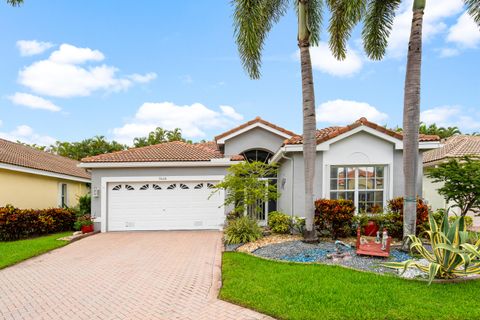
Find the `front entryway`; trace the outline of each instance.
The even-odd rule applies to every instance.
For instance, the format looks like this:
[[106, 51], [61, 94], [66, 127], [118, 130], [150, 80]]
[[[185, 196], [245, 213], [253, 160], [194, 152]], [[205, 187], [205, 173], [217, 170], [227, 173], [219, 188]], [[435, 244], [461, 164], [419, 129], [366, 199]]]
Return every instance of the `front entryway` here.
[[107, 231], [156, 230], [189, 230], [212, 229], [221, 229], [225, 219], [222, 192], [212, 194], [214, 184], [219, 181], [172, 181], [164, 182], [142, 181], [140, 182], [118, 182], [108, 183]]

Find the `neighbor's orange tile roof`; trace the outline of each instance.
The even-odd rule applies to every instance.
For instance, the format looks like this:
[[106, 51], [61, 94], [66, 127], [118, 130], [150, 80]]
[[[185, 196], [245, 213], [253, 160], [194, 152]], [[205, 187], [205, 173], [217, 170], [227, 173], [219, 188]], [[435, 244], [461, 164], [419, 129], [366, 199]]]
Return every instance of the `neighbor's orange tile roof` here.
[[259, 117], [256, 117], [256, 118], [234, 128], [219, 135], [215, 136], [215, 141], [227, 136], [247, 127], [256, 123], [260, 123], [291, 136], [297, 135], [293, 132], [278, 126], [263, 119]]
[[444, 160], [452, 158], [459, 158], [465, 156], [480, 157], [480, 136], [456, 135], [444, 140], [443, 146], [437, 149], [432, 150], [428, 151], [423, 154], [423, 162], [426, 164]]
[[88, 179], [90, 179], [90, 174], [85, 169], [77, 167], [79, 162], [65, 157], [42, 151], [17, 143], [2, 139], [0, 139], [0, 163], [2, 163], [34, 169], [77, 177]]
[[[351, 124], [346, 126], [334, 126], [321, 129], [317, 130], [316, 134], [317, 144], [327, 141], [340, 135], [356, 128], [363, 125], [371, 128], [383, 133], [401, 140], [403, 139], [403, 135], [399, 133], [369, 121], [363, 117]], [[285, 140], [284, 144], [303, 144], [303, 136], [297, 135], [289, 139]], [[437, 135], [425, 135], [421, 134], [419, 137], [419, 141], [439, 141], [440, 139]]]
[[[225, 157], [220, 151], [212, 142], [195, 144], [191, 144], [179, 141], [169, 142], [143, 147], [135, 148], [84, 158], [83, 157], [82, 162], [90, 163], [95, 162], [162, 162], [185, 161], [209, 161], [213, 159], [219, 159]], [[238, 160], [238, 156], [232, 156], [230, 160]]]

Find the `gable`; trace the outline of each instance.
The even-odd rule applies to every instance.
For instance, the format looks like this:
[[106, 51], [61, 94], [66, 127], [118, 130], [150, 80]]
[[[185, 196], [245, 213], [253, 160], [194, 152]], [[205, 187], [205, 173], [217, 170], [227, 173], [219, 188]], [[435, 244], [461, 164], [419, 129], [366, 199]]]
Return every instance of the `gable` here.
[[274, 153], [280, 148], [283, 143], [285, 139], [284, 137], [272, 132], [271, 131], [261, 127], [255, 127], [251, 129], [235, 136], [229, 139], [224, 141], [224, 154], [226, 155], [241, 154], [242, 152], [254, 149], [259, 149], [267, 151]]

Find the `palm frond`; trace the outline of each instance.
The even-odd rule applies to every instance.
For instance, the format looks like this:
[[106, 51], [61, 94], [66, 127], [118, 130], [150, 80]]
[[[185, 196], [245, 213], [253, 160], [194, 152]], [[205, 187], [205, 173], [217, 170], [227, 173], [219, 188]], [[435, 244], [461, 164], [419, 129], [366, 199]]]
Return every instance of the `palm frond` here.
[[274, 23], [276, 23], [286, 12], [288, 5], [288, 0], [234, 0], [232, 3], [234, 7], [234, 32], [241, 60], [244, 67], [252, 79], [258, 79], [260, 76], [261, 58], [265, 40]]
[[321, 28], [323, 20], [323, 16], [324, 0], [309, 0], [308, 5], [308, 26], [310, 33], [310, 44], [315, 47], [320, 42], [320, 38]]
[[330, 24], [328, 30], [330, 34], [329, 45], [333, 54], [337, 59], [342, 60], [346, 58], [347, 46], [347, 42], [351, 35], [352, 30], [358, 22], [359, 23], [365, 13], [367, 5], [367, 0], [327, 0], [327, 3], [331, 12]]
[[464, 0], [468, 12], [472, 17], [476, 23], [480, 26], [480, 0]]
[[362, 33], [362, 37], [365, 51], [370, 59], [379, 60], [384, 56], [388, 45], [388, 40], [393, 24], [395, 13], [401, 2], [401, 0], [369, 0], [364, 22]]
[[22, 0], [7, 0], [7, 4], [9, 4], [15, 7], [16, 6], [21, 6], [19, 5], [23, 4], [24, 1]]

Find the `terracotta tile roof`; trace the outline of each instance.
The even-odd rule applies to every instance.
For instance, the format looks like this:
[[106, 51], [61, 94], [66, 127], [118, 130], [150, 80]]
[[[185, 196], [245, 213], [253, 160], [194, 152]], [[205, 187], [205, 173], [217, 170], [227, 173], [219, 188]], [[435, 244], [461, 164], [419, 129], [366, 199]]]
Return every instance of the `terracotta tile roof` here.
[[291, 136], [297, 135], [293, 132], [278, 126], [263, 119], [259, 117], [256, 117], [256, 118], [245, 123], [241, 125], [223, 133], [219, 135], [215, 136], [215, 141], [227, 136], [240, 130], [256, 123], [260, 123]]
[[90, 174], [85, 169], [77, 167], [79, 162], [71, 159], [35, 149], [21, 144], [2, 139], [0, 139], [0, 163], [2, 163], [50, 172], [88, 179], [90, 179]]
[[443, 141], [443, 146], [437, 149], [432, 150], [428, 151], [423, 154], [423, 162], [426, 164], [444, 160], [452, 158], [458, 158], [466, 156], [480, 157], [480, 136], [457, 135], [449, 138]]
[[[216, 151], [221, 152], [219, 147], [216, 141], [209, 141], [205, 142], [197, 143], [195, 145], [211, 149]], [[243, 155], [233, 155], [229, 158], [233, 161], [241, 161], [245, 159]]]
[[88, 163], [97, 162], [162, 162], [185, 161], [209, 161], [213, 159], [219, 159], [224, 157], [220, 150], [213, 148], [213, 144], [209, 143], [192, 144], [176, 141], [136, 148], [89, 157], [82, 159], [82, 162]]
[[[316, 135], [317, 140], [317, 144], [327, 141], [340, 135], [356, 128], [363, 125], [369, 127], [392, 137], [402, 140], [404, 136], [400, 133], [396, 132], [374, 123], [369, 121], [363, 117], [351, 124], [346, 126], [334, 126], [321, 129], [317, 130]], [[297, 135], [293, 137], [284, 141], [284, 144], [303, 144], [303, 136]], [[438, 141], [441, 139], [435, 135], [419, 135], [419, 141]]]

